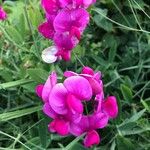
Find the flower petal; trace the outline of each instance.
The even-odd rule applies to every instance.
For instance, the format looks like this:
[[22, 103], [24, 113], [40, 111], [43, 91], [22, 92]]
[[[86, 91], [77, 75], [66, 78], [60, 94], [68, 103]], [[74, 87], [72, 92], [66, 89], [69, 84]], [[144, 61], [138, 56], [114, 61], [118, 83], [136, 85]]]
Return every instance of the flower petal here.
[[105, 113], [100, 113], [102, 112], [95, 114], [90, 117], [89, 118], [90, 127], [91, 129], [95, 129], [104, 128], [106, 126], [107, 126], [109, 118]]
[[93, 78], [87, 78], [92, 88], [93, 94], [95, 94], [96, 95], [101, 93], [102, 91], [103, 93], [103, 84], [101, 80], [100, 81], [100, 82], [97, 81]]
[[56, 32], [70, 32], [72, 29], [72, 27], [77, 27], [80, 31], [81, 33], [84, 30], [87, 25], [89, 21], [89, 15], [87, 11], [81, 8], [77, 8], [79, 9], [65, 9], [60, 12], [56, 17], [54, 21], [54, 27]]
[[42, 93], [44, 85], [42, 84], [39, 85], [35, 87], [37, 88], [35, 90], [37, 95], [41, 98], [42, 97]]
[[44, 8], [47, 13], [52, 14], [58, 13], [57, 12], [59, 8], [59, 5], [58, 0], [42, 0], [41, 3], [42, 7]]
[[7, 14], [6, 13], [0, 5], [0, 20], [2, 20], [2, 21], [6, 19], [7, 18]]
[[89, 83], [85, 78], [78, 76], [73, 76], [68, 78], [64, 81], [64, 85], [69, 92], [74, 95], [81, 100], [90, 100], [90, 99], [92, 96], [92, 91], [91, 87]]
[[61, 119], [55, 119], [54, 121], [49, 124], [49, 130], [52, 131], [56, 131], [59, 135], [63, 136], [68, 135], [69, 131], [69, 123]]
[[92, 70], [91, 68], [86, 66], [87, 67], [83, 67], [82, 72], [82, 74], [88, 74], [93, 76], [94, 74], [93, 68]]
[[100, 143], [100, 138], [98, 134], [95, 130], [91, 130], [93, 131], [89, 131], [86, 136], [84, 140], [84, 143], [85, 147], [91, 147], [91, 146], [96, 144], [96, 145]]
[[55, 33], [52, 23], [46, 22], [42, 23], [38, 28], [39, 31], [45, 38], [52, 39], [54, 35], [54, 31]]
[[74, 95], [70, 94], [68, 94], [67, 99], [67, 103], [70, 110], [74, 113], [76, 113], [76, 112], [81, 114], [82, 112], [83, 114], [83, 106], [80, 100], [75, 97]]
[[44, 85], [42, 93], [42, 98], [44, 102], [47, 102], [49, 99], [49, 95], [53, 86], [57, 83], [57, 77], [56, 72], [52, 72], [50, 76], [48, 78], [45, 84]]
[[52, 47], [49, 47], [43, 50], [42, 53], [42, 58], [44, 62], [49, 63], [53, 63], [57, 60], [57, 56], [56, 55], [58, 51], [58, 49], [54, 46], [50, 46]]
[[55, 112], [59, 114], [66, 114], [68, 110], [67, 109], [66, 102], [67, 98], [67, 94], [68, 94], [67, 90], [62, 83], [58, 83], [60, 84], [56, 84], [51, 91], [49, 98], [49, 101], [50, 105]]
[[85, 116], [82, 116], [82, 117], [79, 122], [75, 123], [76, 122], [71, 122], [70, 127], [70, 133], [76, 136], [78, 136], [89, 130], [89, 117]]
[[118, 114], [118, 107], [116, 97], [112, 96], [109, 96], [104, 102], [102, 106], [105, 113], [107, 113], [107, 115], [111, 118], [116, 118]]
[[77, 76], [78, 74], [74, 72], [70, 71], [66, 71], [65, 70], [64, 75], [66, 78], [73, 76]]
[[54, 119], [55, 118], [57, 117], [57, 113], [52, 109], [48, 102], [46, 102], [43, 107], [43, 112], [48, 116]]
[[71, 51], [78, 43], [79, 41], [76, 37], [72, 37], [68, 34], [57, 32], [56, 31], [54, 38], [55, 45], [57, 46], [59, 50], [67, 51]]

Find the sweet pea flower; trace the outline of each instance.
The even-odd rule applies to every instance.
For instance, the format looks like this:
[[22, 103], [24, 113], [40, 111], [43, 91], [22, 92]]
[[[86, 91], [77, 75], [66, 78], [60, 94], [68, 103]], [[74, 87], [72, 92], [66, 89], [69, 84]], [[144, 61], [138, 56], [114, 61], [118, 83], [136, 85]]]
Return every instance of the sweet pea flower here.
[[[45, 83], [46, 84], [41, 84], [36, 87], [36, 94], [44, 101], [43, 111], [47, 116], [53, 119], [52, 122], [49, 123], [48, 128], [50, 132], [55, 132], [62, 136], [67, 136], [69, 133], [75, 136], [79, 136], [86, 132], [84, 143], [85, 147], [91, 147], [92, 145], [99, 144], [101, 139], [97, 131], [99, 129], [101, 129], [107, 126], [109, 119], [113, 119], [113, 118], [117, 117], [118, 112], [117, 99], [113, 96], [109, 96], [105, 100], [103, 90], [103, 85], [101, 79], [101, 72], [94, 72], [90, 67], [84, 67], [80, 75], [74, 72], [68, 71], [64, 73], [66, 79], [61, 83], [57, 83], [57, 76], [55, 72], [50, 75]], [[84, 105], [87, 108], [85, 113]], [[88, 107], [90, 103], [90, 108]]]
[[[46, 0], [41, 0], [41, 4], [43, 9], [44, 9], [46, 16], [46, 21], [40, 25], [39, 25], [38, 29], [42, 36], [46, 37], [45, 38], [53, 40], [54, 44], [54, 45], [57, 49], [58, 53], [54, 55], [59, 59], [61, 58], [67, 61], [69, 61], [71, 57], [71, 53], [74, 48], [76, 47], [80, 40], [83, 32], [87, 26], [89, 22], [90, 16], [88, 12], [86, 10], [89, 6], [96, 2], [96, 0]], [[47, 58], [51, 59], [49, 55], [48, 54]], [[50, 61], [45, 61], [50, 63], [54, 63]]]
[[2, 20], [2, 21], [6, 19], [7, 18], [7, 14], [6, 13], [0, 5], [0, 20]]
[[[55, 72], [53, 72], [49, 77], [44, 85], [38, 85], [36, 89], [36, 91], [37, 95], [43, 99], [44, 105], [43, 110], [45, 114], [54, 119], [54, 122], [50, 123], [49, 128], [51, 131], [55, 131], [59, 133], [60, 135], [64, 135], [64, 133], [60, 133], [59, 128], [57, 131], [57, 123], [64, 123], [64, 128], [66, 128], [66, 123], [68, 127], [65, 133], [68, 134], [69, 132], [69, 123], [71, 122], [75, 122], [79, 120], [80, 120], [81, 115], [83, 112], [83, 106], [81, 102], [82, 101], [89, 101], [92, 96], [92, 90], [88, 81], [82, 77], [76, 76], [68, 78], [64, 81], [64, 85], [63, 83], [57, 83], [57, 77]], [[79, 84], [82, 89], [80, 90], [76, 89], [78, 88]]]

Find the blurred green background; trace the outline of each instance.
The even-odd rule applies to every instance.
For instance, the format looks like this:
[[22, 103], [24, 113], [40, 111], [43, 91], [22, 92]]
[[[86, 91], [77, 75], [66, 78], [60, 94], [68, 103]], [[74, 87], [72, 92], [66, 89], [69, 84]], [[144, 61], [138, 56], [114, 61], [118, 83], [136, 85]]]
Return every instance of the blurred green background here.
[[116, 96], [119, 104], [119, 115], [116, 120], [111, 121], [107, 127], [99, 131], [102, 139], [99, 146], [91, 148], [93, 150], [150, 150], [150, 124], [149, 120], [150, 106], [150, 0], [97, 0], [97, 3], [88, 10], [91, 15], [91, 20], [89, 25], [83, 35], [80, 44], [74, 49], [71, 61], [67, 62], [62, 61], [50, 65], [42, 62], [41, 57], [42, 50], [52, 45], [52, 42], [45, 39], [38, 33], [37, 29], [38, 25], [44, 21], [44, 13], [40, 6], [40, 0], [17, 0], [15, 1], [5, 1], [2, 6], [8, 14], [8, 18], [5, 22], [0, 22], [0, 150], [46, 150], [50, 149], [55, 150], [86, 150], [82, 145], [82, 140], [72, 136], [66, 137], [61, 137], [55, 134], [52, 134], [47, 131], [47, 124], [51, 120], [41, 112], [42, 103], [35, 94], [34, 90], [36, 85], [45, 81], [52, 70], [56, 70], [61, 80], [64, 70], [70, 70], [80, 72], [83, 64], [91, 67], [102, 72], [105, 86], [105, 92]]

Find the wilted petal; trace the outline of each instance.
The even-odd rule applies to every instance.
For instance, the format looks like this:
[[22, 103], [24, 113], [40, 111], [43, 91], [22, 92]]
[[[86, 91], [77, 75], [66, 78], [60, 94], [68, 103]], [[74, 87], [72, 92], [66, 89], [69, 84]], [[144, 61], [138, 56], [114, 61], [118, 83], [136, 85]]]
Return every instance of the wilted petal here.
[[53, 63], [57, 60], [57, 56], [56, 55], [58, 51], [58, 49], [54, 46], [50, 46], [52, 47], [49, 47], [43, 50], [42, 53], [42, 58], [44, 62], [49, 63]]
[[41, 34], [46, 38], [51, 39], [53, 38], [55, 32], [53, 26], [53, 24], [48, 22], [46, 22], [42, 23], [41, 25], [39, 25], [38, 29]]
[[112, 96], [109, 96], [104, 102], [102, 106], [105, 113], [107, 113], [107, 114], [110, 118], [114, 118], [117, 117], [118, 113], [118, 107], [116, 97]]
[[95, 130], [91, 130], [93, 131], [89, 131], [86, 136], [84, 140], [84, 143], [85, 147], [90, 147], [96, 144], [96, 145], [100, 143], [100, 138], [98, 134]]
[[51, 91], [49, 98], [49, 101], [50, 105], [55, 112], [59, 114], [66, 114], [67, 112], [67, 108], [66, 104], [67, 96], [68, 93], [67, 90], [62, 83], [58, 83], [60, 84], [56, 84]]
[[48, 102], [46, 102], [43, 107], [43, 112], [48, 116], [54, 119], [54, 118], [58, 117], [57, 116], [56, 112], [52, 109]]
[[70, 94], [68, 94], [67, 99], [67, 104], [70, 110], [74, 113], [76, 113], [76, 112], [81, 114], [82, 112], [83, 114], [83, 106], [80, 100], [75, 97], [74, 95]]
[[69, 131], [69, 123], [61, 119], [55, 119], [54, 121], [49, 124], [49, 130], [54, 132], [54, 131], [58, 133], [59, 135], [63, 136], [68, 135]]
[[35, 87], [37, 88], [35, 90], [37, 95], [41, 98], [42, 97], [42, 93], [44, 85], [42, 84], [39, 85]]
[[85, 78], [78, 76], [74, 76], [67, 78], [64, 82], [64, 84], [66, 88], [70, 93], [75, 95], [75, 96], [81, 100], [90, 100], [90, 99], [92, 96], [92, 91], [91, 87], [89, 83]]

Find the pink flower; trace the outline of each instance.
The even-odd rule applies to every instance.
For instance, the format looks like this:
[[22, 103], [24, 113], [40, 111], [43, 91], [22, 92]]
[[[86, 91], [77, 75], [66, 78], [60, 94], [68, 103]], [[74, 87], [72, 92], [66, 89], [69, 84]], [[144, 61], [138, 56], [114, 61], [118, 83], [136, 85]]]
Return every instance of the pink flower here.
[[7, 18], [7, 14], [6, 13], [0, 5], [0, 20], [5, 20]]
[[[43, 111], [46, 115], [53, 119], [48, 126], [50, 132], [56, 132], [60, 135], [65, 136], [71, 134], [75, 136], [79, 136], [84, 133], [87, 133], [84, 140], [84, 144], [86, 147], [90, 147], [95, 144], [99, 144], [100, 140], [100, 137], [97, 131], [99, 129], [101, 129], [107, 126], [109, 119], [117, 117], [118, 112], [118, 108], [116, 99], [114, 96], [110, 96], [104, 100], [103, 85], [101, 79], [101, 72], [94, 72], [90, 67], [83, 67], [81, 74], [73, 73], [75, 72], [68, 71], [63, 74], [67, 77], [62, 83], [57, 83], [57, 76], [54, 71], [48, 78], [45, 84], [41, 84], [37, 86], [36, 91], [37, 95], [44, 101]], [[86, 114], [85, 112], [84, 105], [86, 108]], [[90, 110], [89, 108], [90, 103]]]
[[[54, 41], [54, 46], [57, 47], [58, 51], [56, 55], [58, 58], [61, 58], [65, 60], [65, 61], [69, 61], [71, 57], [71, 52], [77, 45], [78, 44], [82, 34], [89, 22], [89, 18], [90, 18], [89, 14], [86, 10], [89, 6], [95, 2], [95, 0], [46, 0], [42, 0], [41, 3], [42, 6], [45, 11], [46, 15], [46, 21], [40, 25], [38, 29], [41, 34], [46, 38], [50, 39]], [[45, 57], [49, 57], [51, 56], [47, 56]], [[50, 62], [52, 61], [48, 61], [46, 62]]]

